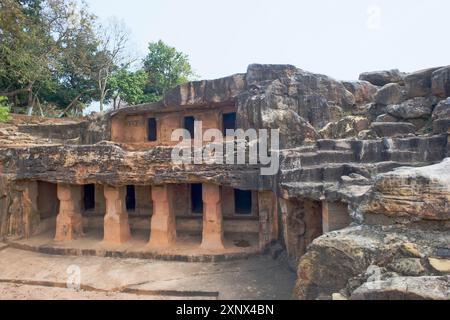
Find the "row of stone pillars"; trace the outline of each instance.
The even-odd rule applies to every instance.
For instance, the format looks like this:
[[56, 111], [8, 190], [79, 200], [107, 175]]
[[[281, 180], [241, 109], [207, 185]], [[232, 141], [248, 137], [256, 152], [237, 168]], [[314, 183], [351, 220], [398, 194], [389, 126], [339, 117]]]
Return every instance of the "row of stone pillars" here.
[[[176, 242], [176, 222], [171, 199], [170, 184], [160, 186], [152, 186], [151, 193], [153, 204], [153, 214], [151, 220], [149, 247], [155, 248], [168, 247]], [[62, 184], [57, 185], [57, 195], [60, 202], [60, 209], [56, 221], [56, 228], [55, 241], [69, 241], [83, 235], [82, 217], [81, 213], [82, 193], [81, 186]], [[120, 244], [130, 239], [130, 230], [125, 201], [125, 187], [118, 187], [104, 186], [104, 193], [106, 205], [106, 212], [104, 218], [104, 242]], [[212, 250], [223, 249], [223, 230], [220, 191], [220, 186], [212, 184], [203, 184], [203, 226], [201, 248]]]

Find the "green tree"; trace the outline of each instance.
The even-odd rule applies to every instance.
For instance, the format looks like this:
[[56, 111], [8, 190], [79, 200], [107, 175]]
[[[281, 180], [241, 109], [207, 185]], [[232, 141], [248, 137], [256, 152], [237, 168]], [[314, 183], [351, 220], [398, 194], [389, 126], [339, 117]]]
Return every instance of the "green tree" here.
[[143, 102], [145, 98], [144, 94], [144, 90], [147, 80], [147, 75], [144, 70], [139, 70], [134, 72], [130, 71], [125, 68], [122, 68], [112, 75], [109, 83], [112, 94], [113, 105], [113, 109], [120, 108], [122, 103], [125, 102], [130, 105], [138, 104]]
[[27, 107], [30, 112], [35, 105], [48, 104], [55, 105], [59, 108], [68, 111], [67, 107], [78, 110], [94, 99], [103, 102], [106, 96], [106, 84], [110, 74], [117, 66], [118, 57], [124, 47], [125, 36], [122, 34], [118, 45], [114, 37], [103, 38], [98, 31], [97, 18], [89, 12], [85, 4], [77, 0], [0, 0], [0, 94], [8, 97], [16, 107]]
[[191, 78], [196, 77], [189, 62], [187, 55], [178, 51], [173, 47], [167, 45], [163, 41], [159, 40], [158, 42], [149, 43], [149, 54], [143, 59], [144, 70], [146, 71], [148, 78], [148, 82], [145, 91], [148, 101], [154, 101], [159, 100], [166, 91], [182, 83], [186, 82]]
[[10, 113], [9, 115], [10, 110], [10, 106], [8, 102], [8, 98], [3, 96], [0, 96], [0, 122], [5, 122], [9, 120], [10, 118]]

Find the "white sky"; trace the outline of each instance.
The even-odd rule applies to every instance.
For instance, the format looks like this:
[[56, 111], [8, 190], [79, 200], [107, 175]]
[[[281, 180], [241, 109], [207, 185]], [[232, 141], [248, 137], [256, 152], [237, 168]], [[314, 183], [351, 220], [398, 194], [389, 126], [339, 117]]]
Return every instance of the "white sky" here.
[[433, 66], [450, 64], [450, 0], [322, 0], [306, 1], [284, 0], [130, 0], [86, 0], [92, 11], [102, 19], [114, 16], [124, 21], [131, 31], [131, 37], [139, 56], [145, 56], [148, 42], [160, 39], [189, 55], [192, 67], [203, 78], [210, 79], [245, 71], [249, 63], [288, 63], [309, 71], [326, 74], [341, 80], [357, 79], [360, 72], [383, 69], [396, 68], [406, 72]]

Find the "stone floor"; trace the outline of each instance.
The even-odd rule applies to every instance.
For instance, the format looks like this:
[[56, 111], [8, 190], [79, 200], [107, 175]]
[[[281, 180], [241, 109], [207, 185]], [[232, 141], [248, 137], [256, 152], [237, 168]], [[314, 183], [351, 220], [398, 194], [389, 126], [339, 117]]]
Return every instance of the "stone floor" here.
[[53, 240], [54, 236], [54, 232], [48, 232], [26, 239], [22, 239], [9, 242], [11, 246], [20, 249], [52, 254], [67, 255], [92, 256], [103, 256], [127, 258], [155, 259], [196, 262], [215, 261], [220, 261], [246, 258], [260, 254], [257, 234], [248, 234], [238, 233], [226, 234], [224, 242], [225, 250], [215, 251], [200, 249], [201, 235], [183, 234], [178, 234], [177, 241], [174, 245], [169, 248], [163, 249], [150, 249], [147, 247], [149, 236], [149, 231], [141, 230], [132, 230], [132, 239], [120, 245], [102, 242], [103, 234], [101, 229], [87, 229], [83, 237], [79, 239], [67, 242], [58, 242]]
[[[0, 299], [244, 299], [254, 299], [265, 300], [290, 298], [295, 280], [295, 275], [283, 261], [273, 260], [270, 256], [259, 256], [241, 260], [217, 262], [184, 262], [143, 259], [130, 259], [89, 256], [71, 256], [49, 255], [35, 252], [20, 250], [8, 247], [0, 251]], [[78, 272], [81, 280], [80, 291], [67, 288], [67, 283], [77, 278]]]

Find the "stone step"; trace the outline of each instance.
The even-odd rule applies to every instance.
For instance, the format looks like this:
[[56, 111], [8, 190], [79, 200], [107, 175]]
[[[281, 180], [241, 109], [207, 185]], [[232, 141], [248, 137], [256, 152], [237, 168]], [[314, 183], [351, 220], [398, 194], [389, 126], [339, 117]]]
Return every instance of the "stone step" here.
[[337, 182], [341, 176], [347, 176], [352, 173], [359, 174], [365, 176], [372, 176], [390, 171], [398, 167], [406, 166], [417, 167], [425, 166], [430, 164], [430, 162], [412, 161], [385, 161], [369, 164], [354, 163], [348, 164], [338, 164], [320, 165], [287, 170], [281, 170], [280, 181], [282, 183], [309, 183], [332, 182]]
[[304, 153], [300, 155], [300, 163], [303, 167], [331, 163], [345, 163], [354, 162], [355, 158], [353, 151], [335, 150], [321, 150], [317, 152]]
[[343, 175], [347, 175], [344, 164], [333, 164], [335, 165], [303, 167], [298, 169], [286, 170], [281, 170], [281, 182], [309, 182], [332, 181], [336, 181]]

